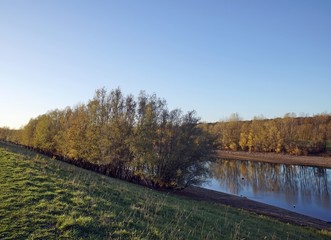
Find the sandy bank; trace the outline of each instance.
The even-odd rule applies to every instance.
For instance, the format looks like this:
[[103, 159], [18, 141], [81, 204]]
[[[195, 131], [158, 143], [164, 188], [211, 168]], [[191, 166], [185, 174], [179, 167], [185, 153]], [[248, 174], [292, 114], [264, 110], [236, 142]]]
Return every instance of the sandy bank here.
[[309, 166], [324, 167], [331, 168], [331, 156], [324, 157], [318, 156], [295, 156], [282, 154], [272, 153], [253, 153], [237, 151], [218, 151], [218, 157], [225, 159], [244, 160], [259, 161], [263, 162], [276, 163], [286, 164], [299, 165]]

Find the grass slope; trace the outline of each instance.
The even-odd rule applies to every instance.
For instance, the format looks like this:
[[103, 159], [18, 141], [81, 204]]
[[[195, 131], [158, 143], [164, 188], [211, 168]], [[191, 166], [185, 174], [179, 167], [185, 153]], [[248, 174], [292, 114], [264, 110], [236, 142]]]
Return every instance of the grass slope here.
[[204, 202], [200, 202], [172, 196], [122, 181], [110, 178], [63, 163], [21, 148], [0, 143], [0, 239], [327, 239], [328, 237], [317, 231], [298, 227], [282, 223], [225, 206]]

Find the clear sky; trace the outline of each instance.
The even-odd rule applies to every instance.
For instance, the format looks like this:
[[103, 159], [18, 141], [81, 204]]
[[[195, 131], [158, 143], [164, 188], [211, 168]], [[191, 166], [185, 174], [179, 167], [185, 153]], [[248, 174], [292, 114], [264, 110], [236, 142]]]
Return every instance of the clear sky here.
[[93, 97], [95, 90], [104, 86], [109, 90], [119, 86], [124, 93], [137, 95], [141, 89], [167, 100], [169, 108], [180, 108], [184, 111], [195, 110], [203, 121], [217, 121], [237, 112], [246, 120], [261, 114], [269, 118], [282, 116], [288, 112], [313, 114], [331, 111], [331, 1], [289, 0], [267, 1], [227, 0], [169, 0], [165, 1], [129, 0], [106, 1], [64, 0], [45, 1], [41, 0], [0, 0], [0, 127], [7, 126], [17, 128], [27, 123], [30, 119], [53, 109], [84, 103]]

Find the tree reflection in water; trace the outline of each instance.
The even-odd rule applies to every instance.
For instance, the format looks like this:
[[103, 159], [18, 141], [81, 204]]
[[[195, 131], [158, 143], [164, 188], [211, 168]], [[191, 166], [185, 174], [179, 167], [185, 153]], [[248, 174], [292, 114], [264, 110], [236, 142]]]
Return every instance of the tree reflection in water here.
[[240, 193], [245, 192], [249, 189], [255, 194], [262, 192], [272, 192], [285, 194], [286, 202], [290, 204], [300, 201], [307, 204], [314, 202], [325, 208], [330, 208], [331, 206], [329, 193], [331, 188], [331, 169], [329, 169], [318, 167], [311, 167], [292, 165], [288, 165], [267, 163], [247, 161], [219, 160], [217, 162], [213, 163], [211, 167], [214, 178], [218, 180], [220, 184], [224, 186], [233, 194], [240, 195]]

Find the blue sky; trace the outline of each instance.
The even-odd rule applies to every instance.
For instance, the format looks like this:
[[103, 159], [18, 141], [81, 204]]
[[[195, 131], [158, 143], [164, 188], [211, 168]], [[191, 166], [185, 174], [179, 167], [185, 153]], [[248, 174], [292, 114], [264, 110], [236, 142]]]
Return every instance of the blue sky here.
[[156, 93], [158, 97], [166, 99], [170, 109], [177, 108], [187, 111], [194, 109], [203, 121], [217, 121], [237, 112], [246, 120], [261, 114], [269, 118], [282, 116], [288, 112], [314, 114], [331, 111], [331, 1], [326, 0], [312, 1], [301, 0], [285, 1], [219, 1], [173, 0], [165, 1], [139, 0], [103, 1], [65, 0], [49, 1], [1, 0], [0, 5], [0, 126], [19, 127], [27, 123], [32, 118], [51, 110], [86, 102], [93, 97], [95, 90], [104, 86], [108, 89], [120, 87], [124, 93], [137, 95], [141, 89], [149, 93]]

